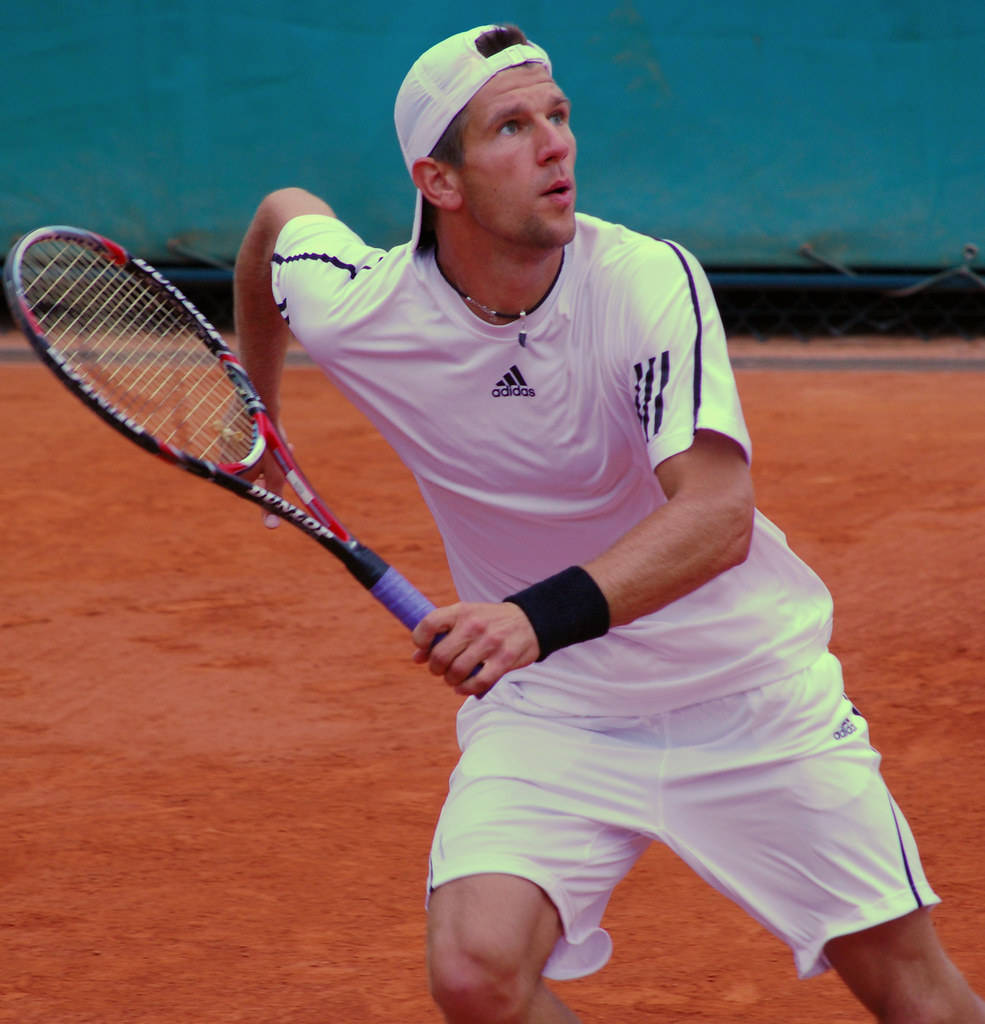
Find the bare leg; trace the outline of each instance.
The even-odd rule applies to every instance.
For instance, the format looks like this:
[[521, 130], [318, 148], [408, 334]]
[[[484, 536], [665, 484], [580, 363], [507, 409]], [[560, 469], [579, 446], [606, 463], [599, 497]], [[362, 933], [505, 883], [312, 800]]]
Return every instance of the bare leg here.
[[456, 880], [439, 887], [431, 896], [428, 935], [428, 956], [432, 996], [449, 1024], [577, 1024], [578, 1018], [545, 987], [540, 974], [562, 930], [555, 906], [537, 885], [512, 875], [484, 874]]
[[540, 982], [526, 1020], [528, 1024], [580, 1024], [580, 1019], [553, 994], [544, 984]]
[[882, 1024], [985, 1024], [985, 1004], [971, 989], [962, 975], [947, 957], [939, 941], [927, 910], [923, 909], [891, 922], [831, 941], [826, 945], [826, 955], [854, 994]]

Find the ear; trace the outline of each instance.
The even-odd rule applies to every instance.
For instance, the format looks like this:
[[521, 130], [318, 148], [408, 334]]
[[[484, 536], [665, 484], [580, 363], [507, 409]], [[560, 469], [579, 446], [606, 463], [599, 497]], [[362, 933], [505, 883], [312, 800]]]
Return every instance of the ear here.
[[450, 165], [428, 157], [417, 160], [413, 165], [412, 174], [413, 181], [424, 197], [435, 208], [449, 211], [459, 209], [463, 202], [459, 178], [455, 169]]

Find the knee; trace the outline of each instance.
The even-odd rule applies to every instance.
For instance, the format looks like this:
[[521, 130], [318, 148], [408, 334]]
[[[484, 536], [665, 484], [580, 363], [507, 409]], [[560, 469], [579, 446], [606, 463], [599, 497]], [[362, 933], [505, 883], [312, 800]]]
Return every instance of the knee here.
[[504, 1024], [525, 1019], [525, 1010], [533, 997], [537, 979], [528, 977], [521, 965], [499, 951], [484, 948], [480, 943], [473, 941], [453, 946], [433, 943], [429, 952], [429, 979], [432, 998], [450, 1024], [493, 1024]]

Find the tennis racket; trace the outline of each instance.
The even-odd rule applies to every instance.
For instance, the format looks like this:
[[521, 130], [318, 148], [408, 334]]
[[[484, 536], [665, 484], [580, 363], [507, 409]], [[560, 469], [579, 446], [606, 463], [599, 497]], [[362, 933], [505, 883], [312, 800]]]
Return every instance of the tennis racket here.
[[[355, 578], [410, 630], [436, 606], [377, 554], [354, 538], [332, 515], [303, 474], [276, 429], [245, 370], [217, 331], [186, 297], [158, 271], [117, 244], [89, 231], [54, 225], [25, 234], [11, 249], [4, 267], [4, 287], [10, 309], [40, 358], [79, 399], [119, 432], [146, 451], [222, 487], [293, 524], [337, 557]], [[301, 506], [243, 477], [270, 450], [298, 498]]]

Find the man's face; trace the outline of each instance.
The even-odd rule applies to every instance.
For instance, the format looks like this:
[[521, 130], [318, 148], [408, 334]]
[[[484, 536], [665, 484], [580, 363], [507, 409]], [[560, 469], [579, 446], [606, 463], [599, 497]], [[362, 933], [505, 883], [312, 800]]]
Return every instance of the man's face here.
[[565, 246], [574, 237], [576, 143], [569, 124], [570, 103], [541, 64], [528, 64], [501, 72], [488, 82], [470, 101], [464, 135], [464, 165], [458, 170], [465, 207], [475, 228], [513, 246], [543, 250]]

